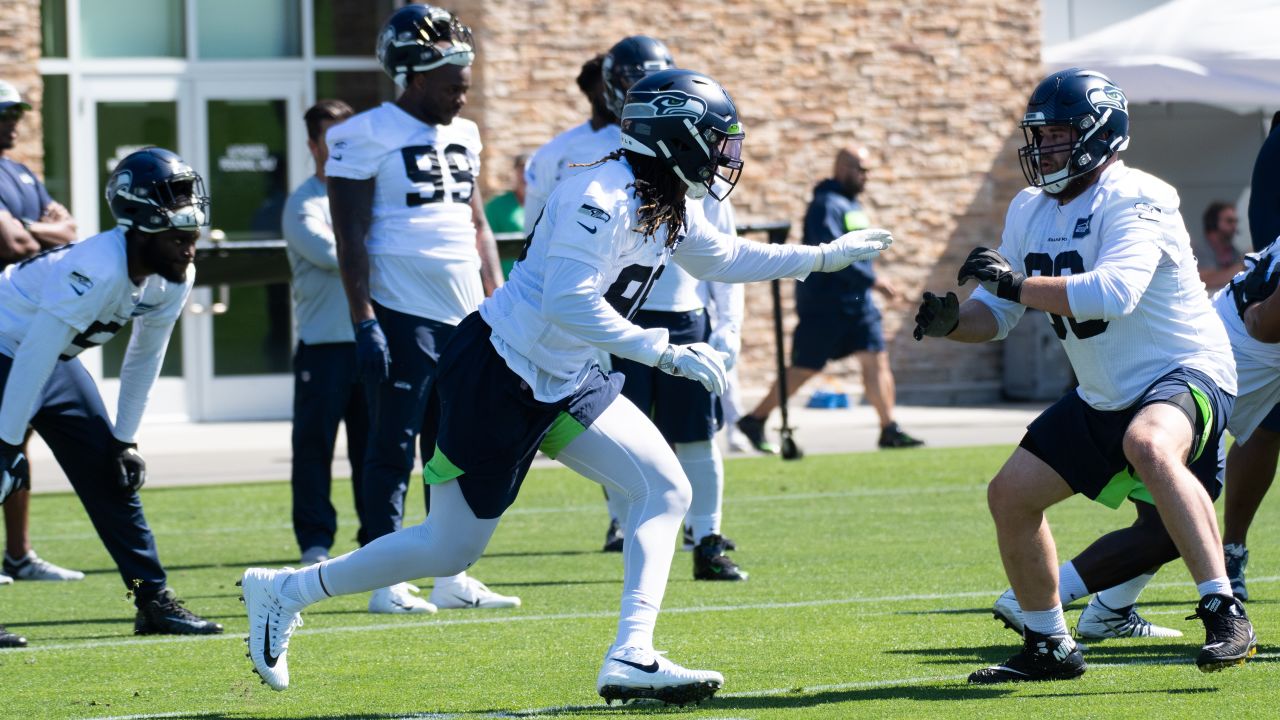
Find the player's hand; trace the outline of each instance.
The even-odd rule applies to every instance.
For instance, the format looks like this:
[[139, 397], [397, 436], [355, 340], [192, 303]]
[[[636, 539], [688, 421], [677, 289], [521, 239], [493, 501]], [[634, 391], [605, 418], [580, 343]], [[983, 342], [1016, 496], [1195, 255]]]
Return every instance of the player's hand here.
[[146, 482], [146, 462], [138, 452], [136, 443], [127, 443], [113, 438], [111, 452], [118, 485], [123, 492], [134, 493], [141, 489]]
[[1254, 253], [1248, 253], [1244, 259], [1246, 275], [1241, 282], [1232, 282], [1231, 289], [1238, 312], [1242, 318], [1249, 305], [1265, 300], [1273, 294], [1280, 283], [1280, 272], [1269, 262], [1265, 261], [1270, 258]]
[[0, 505], [4, 502], [12, 493], [29, 486], [29, 467], [27, 459], [21, 445], [12, 445], [0, 439]]
[[958, 284], [962, 286], [971, 279], [977, 280], [986, 291], [1000, 298], [1014, 302], [1020, 302], [1021, 287], [1026, 278], [1024, 274], [1013, 270], [1009, 260], [996, 251], [978, 246], [970, 254], [962, 266], [957, 277]]
[[919, 309], [915, 319], [916, 326], [913, 332], [914, 340], [921, 341], [924, 336], [937, 337], [945, 337], [955, 330], [959, 323], [959, 305], [958, 298], [954, 292], [948, 292], [945, 297], [939, 297], [930, 292], [925, 292]]
[[742, 342], [739, 331], [731, 324], [724, 324], [713, 331], [707, 342], [712, 348], [725, 355], [724, 366], [726, 370], [732, 369], [741, 350]]
[[853, 263], [872, 259], [892, 244], [893, 238], [888, 230], [877, 228], [873, 228], [849, 232], [830, 242], [818, 246], [822, 253], [814, 270], [820, 272], [834, 272], [848, 267]]
[[390, 355], [386, 338], [376, 318], [371, 318], [356, 324], [356, 346], [358, 367], [361, 378], [367, 386], [374, 387], [388, 378], [390, 370]]
[[717, 395], [723, 394], [726, 386], [725, 354], [717, 350], [707, 343], [695, 343], [687, 345], [669, 345], [661, 355], [657, 364], [658, 369], [668, 374], [697, 381], [708, 391]]

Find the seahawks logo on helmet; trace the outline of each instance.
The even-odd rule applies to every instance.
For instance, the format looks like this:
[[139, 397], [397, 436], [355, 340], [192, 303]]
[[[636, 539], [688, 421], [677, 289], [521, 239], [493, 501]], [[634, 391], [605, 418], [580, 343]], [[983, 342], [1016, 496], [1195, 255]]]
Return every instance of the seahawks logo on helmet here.
[[124, 170], [112, 175], [109, 180], [105, 195], [108, 200], [114, 197], [119, 193], [124, 192], [128, 192], [132, 183], [132, 173], [128, 170]]
[[1105, 108], [1111, 108], [1124, 112], [1127, 108], [1127, 99], [1121, 90], [1117, 87], [1108, 85], [1104, 87], [1095, 87], [1088, 90], [1087, 101], [1097, 110]]
[[679, 91], [668, 91], [656, 97], [645, 103], [627, 103], [624, 108], [623, 119], [651, 117], [688, 117], [695, 123], [706, 115], [707, 107], [706, 103], [701, 99]]

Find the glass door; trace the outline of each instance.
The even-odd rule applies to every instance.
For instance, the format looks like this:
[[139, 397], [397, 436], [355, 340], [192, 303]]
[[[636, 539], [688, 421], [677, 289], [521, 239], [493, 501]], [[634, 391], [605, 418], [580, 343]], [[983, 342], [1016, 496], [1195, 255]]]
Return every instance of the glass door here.
[[[196, 139], [192, 163], [204, 172], [212, 203], [211, 238], [233, 249], [237, 242], [281, 243], [281, 211], [292, 188], [306, 177], [305, 131], [302, 121], [304, 86], [297, 78], [273, 80], [196, 80], [191, 105]], [[196, 387], [191, 416], [196, 420], [277, 419], [291, 416], [292, 394], [291, 354], [294, 345], [289, 280], [285, 275], [267, 284], [224, 278], [226, 284], [200, 288], [192, 302], [200, 312], [193, 316], [190, 330], [196, 337], [193, 365], [187, 376]]]

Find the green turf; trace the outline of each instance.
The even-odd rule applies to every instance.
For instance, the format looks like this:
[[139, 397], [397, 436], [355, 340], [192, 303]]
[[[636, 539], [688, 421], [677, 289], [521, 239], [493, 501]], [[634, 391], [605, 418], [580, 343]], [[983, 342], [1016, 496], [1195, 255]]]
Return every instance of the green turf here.
[[[311, 608], [289, 651], [293, 687], [274, 693], [253, 676], [240, 637], [247, 627], [234, 584], [244, 566], [296, 563], [287, 483], [146, 490], [143, 498], [173, 584], [195, 611], [226, 623], [228, 635], [210, 640], [133, 638], [132, 610], [117, 575], [73, 495], [37, 496], [32, 505], [34, 543], [47, 559], [90, 571], [87, 581], [67, 584], [20, 584], [0, 588], [0, 621], [32, 639], [30, 650], [0, 652], [0, 718], [153, 716], [190, 718], [611, 717], [636, 713], [719, 719], [935, 717], [957, 718], [1147, 718], [1262, 717], [1280, 707], [1280, 667], [1267, 650], [1247, 667], [1203, 675], [1190, 662], [1202, 638], [1199, 622], [1185, 622], [1195, 595], [1183, 566], [1169, 566], [1142, 598], [1148, 618], [1185, 630], [1186, 639], [1096, 643], [1086, 655], [1094, 667], [1080, 680], [1018, 687], [967, 687], [963, 675], [1012, 653], [1017, 639], [989, 617], [990, 604], [1005, 585], [985, 504], [984, 486], [1010, 449], [974, 448], [812, 457], [795, 464], [764, 457], [729, 461], [725, 529], [741, 546], [733, 557], [752, 574], [747, 584], [693, 583], [689, 555], [677, 552], [656, 643], [682, 665], [719, 669], [727, 678], [721, 695], [697, 708], [606, 707], [595, 694], [594, 677], [614, 630], [620, 585], [620, 557], [598, 552], [607, 520], [598, 488], [565, 470], [534, 470], [474, 573], [499, 591], [521, 595], [525, 605], [517, 611], [444, 611], [433, 617], [372, 616], [363, 611], [368, 596], [340, 597]], [[1274, 502], [1261, 511], [1254, 534], [1250, 612], [1265, 643], [1277, 618], [1279, 541], [1272, 530], [1280, 513]], [[1063, 556], [1074, 554], [1098, 534], [1130, 522], [1133, 516], [1074, 498], [1050, 514]], [[355, 530], [347, 483], [337, 485], [344, 550]], [[421, 516], [420, 489], [410, 497], [413, 522]]]

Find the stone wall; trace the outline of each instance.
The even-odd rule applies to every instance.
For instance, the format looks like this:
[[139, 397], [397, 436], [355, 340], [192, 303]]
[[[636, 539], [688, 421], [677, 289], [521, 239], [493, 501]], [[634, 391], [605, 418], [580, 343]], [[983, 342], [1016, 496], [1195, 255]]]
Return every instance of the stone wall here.
[[[791, 220], [793, 241], [799, 241], [799, 225], [813, 185], [829, 174], [835, 149], [854, 139], [873, 147], [877, 161], [864, 196], [876, 222], [893, 230], [898, 242], [881, 263], [881, 272], [903, 291], [904, 300], [882, 304], [901, 400], [912, 402], [961, 402], [997, 399], [1001, 367], [999, 346], [964, 347], [912, 341], [910, 321], [921, 289], [954, 289], [954, 271], [972, 246], [997, 242], [1007, 202], [1022, 185], [1013, 146], [1017, 118], [1039, 74], [1039, 4], [983, 0], [936, 0], [927, 3], [896, 0], [740, 0], [730, 3], [651, 2], [601, 3], [582, 0], [460, 0], [451, 5], [476, 32], [480, 51], [467, 115], [480, 122], [486, 142], [486, 193], [501, 192], [510, 156], [531, 149], [585, 118], [589, 108], [573, 82], [582, 62], [627, 34], [646, 33], [666, 40], [679, 66], [701, 70], [720, 80], [735, 99], [747, 130], [745, 175], [732, 198], [743, 221]], [[774, 377], [769, 285], [750, 286], [743, 369], [744, 386], [761, 390]], [[860, 391], [854, 361], [844, 361], [829, 368], [849, 391]], [[793, 324], [790, 281], [785, 283], [787, 328]]]
[[40, 0], [1, 0], [0, 5], [0, 78], [14, 85], [25, 100], [33, 106], [34, 111], [26, 114], [19, 127], [17, 146], [11, 151], [7, 151], [5, 155], [26, 164], [39, 175], [43, 175], [40, 110], [43, 87], [37, 65], [40, 54]]

